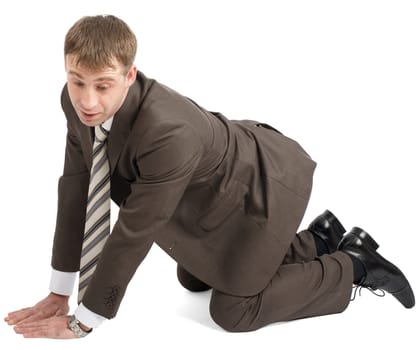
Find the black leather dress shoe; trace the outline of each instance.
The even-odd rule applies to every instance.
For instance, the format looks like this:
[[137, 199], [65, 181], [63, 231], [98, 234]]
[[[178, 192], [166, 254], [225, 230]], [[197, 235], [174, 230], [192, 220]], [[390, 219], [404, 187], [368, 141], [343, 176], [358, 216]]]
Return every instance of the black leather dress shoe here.
[[343, 235], [346, 231], [343, 226], [333, 213], [327, 210], [312, 221], [312, 222], [307, 229], [316, 235], [323, 240], [326, 244], [328, 248], [330, 254], [336, 251], [339, 243], [343, 237]]
[[390, 293], [407, 308], [412, 308], [415, 304], [415, 299], [413, 291], [408, 281], [400, 269], [385, 259], [376, 251], [379, 246], [369, 234], [356, 226], [349, 233], [345, 235], [339, 245], [339, 249], [343, 252], [348, 254], [358, 259], [364, 266], [366, 274], [357, 284], [363, 287], [375, 290], [380, 289]]

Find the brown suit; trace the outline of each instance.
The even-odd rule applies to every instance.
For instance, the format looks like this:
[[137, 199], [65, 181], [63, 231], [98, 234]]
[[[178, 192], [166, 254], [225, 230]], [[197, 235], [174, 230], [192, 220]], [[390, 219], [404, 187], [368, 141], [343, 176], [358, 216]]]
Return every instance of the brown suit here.
[[[256, 295], [265, 289], [288, 253], [309, 200], [315, 163], [297, 143], [270, 127], [251, 120], [236, 121], [225, 118], [222, 114], [207, 111], [192, 101], [167, 87], [139, 73], [122, 107], [115, 116], [108, 140], [108, 153], [112, 172], [111, 186], [112, 198], [120, 207], [118, 219], [104, 248], [96, 271], [83, 299], [83, 304], [93, 311], [108, 318], [114, 317], [130, 280], [154, 242], [194, 275], [221, 293], [241, 297]], [[62, 95], [62, 106], [67, 119], [68, 131], [64, 172], [59, 182], [58, 210], [52, 262], [53, 268], [63, 271], [78, 271], [83, 233], [92, 145], [92, 130], [80, 122], [72, 106], [65, 86]]]

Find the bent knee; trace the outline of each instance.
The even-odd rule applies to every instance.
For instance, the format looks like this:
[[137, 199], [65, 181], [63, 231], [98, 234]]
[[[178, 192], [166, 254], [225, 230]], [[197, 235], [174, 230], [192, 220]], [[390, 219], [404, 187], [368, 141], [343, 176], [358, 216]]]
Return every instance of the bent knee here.
[[194, 276], [185, 269], [180, 265], [178, 263], [177, 268], [177, 276], [178, 280], [183, 287], [188, 290], [192, 292], [200, 292], [205, 291], [211, 289], [211, 287]]
[[246, 332], [255, 330], [259, 328], [257, 325], [256, 321], [258, 313], [258, 296], [243, 297], [228, 295], [214, 289], [212, 295], [210, 302], [210, 314], [214, 322], [220, 326], [220, 327], [229, 332]]

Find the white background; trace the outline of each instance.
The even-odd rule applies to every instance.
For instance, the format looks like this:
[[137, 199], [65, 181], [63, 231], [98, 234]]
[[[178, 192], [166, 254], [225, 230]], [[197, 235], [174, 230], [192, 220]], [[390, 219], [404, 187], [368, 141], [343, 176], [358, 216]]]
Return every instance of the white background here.
[[[0, 247], [0, 314], [33, 304], [48, 293], [52, 239], [55, 225], [57, 180], [62, 172], [66, 126], [58, 99], [65, 80], [62, 51], [64, 36], [71, 25], [83, 15], [114, 14], [126, 21], [138, 36], [139, 48], [136, 62], [141, 71], [196, 101], [207, 109], [221, 112], [231, 119], [257, 119], [271, 124], [299, 142], [318, 163], [312, 197], [301, 228], [327, 207], [336, 214], [347, 228], [362, 226], [381, 244], [380, 253], [404, 270], [416, 293], [420, 292], [419, 259], [420, 140], [418, 127], [420, 86], [420, 4], [416, 1], [226, 1], [104, 1], [74, 0], [70, 2], [17, 0], [0, 4], [0, 99], [1, 220]], [[380, 299], [366, 291], [341, 314], [272, 325], [253, 333], [233, 334], [223, 331], [213, 323], [208, 313], [209, 293], [194, 295], [182, 289], [175, 278], [176, 263], [154, 246], [132, 281], [117, 317], [103, 325], [87, 338], [81, 341], [25, 340], [4, 323], [0, 322], [0, 349], [66, 349], [95, 347], [139, 349], [212, 349], [219, 347], [246, 349], [282, 348], [347, 349], [390, 346], [397, 347], [406, 339], [409, 350], [419, 346], [419, 309], [406, 310], [390, 295]]]

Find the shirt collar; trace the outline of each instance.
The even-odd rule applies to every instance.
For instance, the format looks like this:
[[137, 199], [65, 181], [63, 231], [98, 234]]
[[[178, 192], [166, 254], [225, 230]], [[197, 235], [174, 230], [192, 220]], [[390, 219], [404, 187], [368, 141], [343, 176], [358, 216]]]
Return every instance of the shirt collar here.
[[102, 126], [105, 130], [110, 131], [113, 121], [114, 117], [113, 115], [112, 117], [106, 120], [102, 125]]

